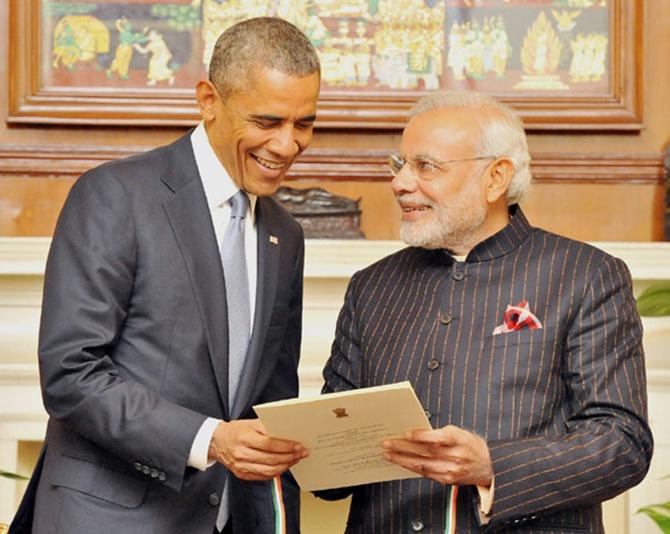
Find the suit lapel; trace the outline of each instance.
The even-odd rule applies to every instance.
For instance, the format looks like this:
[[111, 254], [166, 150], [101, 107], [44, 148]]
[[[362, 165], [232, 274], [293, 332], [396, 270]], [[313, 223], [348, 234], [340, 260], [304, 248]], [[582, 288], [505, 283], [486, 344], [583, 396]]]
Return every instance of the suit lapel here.
[[193, 154], [188, 134], [176, 143], [175, 163], [172, 174], [164, 177], [163, 182], [175, 193], [163, 205], [185, 263], [204, 327], [211, 363], [216, 380], [220, 399], [226, 413], [230, 413], [228, 402], [228, 366], [226, 297], [222, 266], [210, 213]]
[[264, 207], [269, 200], [259, 197], [257, 202], [256, 223], [258, 244], [257, 245], [257, 284], [255, 314], [251, 338], [247, 355], [232, 413], [232, 418], [237, 418], [243, 411], [253, 394], [259, 367], [262, 361], [264, 343], [274, 304], [276, 292], [278, 272], [279, 250], [281, 243], [269, 241], [274, 223], [270, 216], [271, 211]]

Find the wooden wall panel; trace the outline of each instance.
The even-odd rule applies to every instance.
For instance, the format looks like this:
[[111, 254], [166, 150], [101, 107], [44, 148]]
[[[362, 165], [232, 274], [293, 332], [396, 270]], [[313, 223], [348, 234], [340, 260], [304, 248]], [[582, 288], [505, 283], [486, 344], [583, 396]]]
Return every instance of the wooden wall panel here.
[[[640, 241], [663, 240], [663, 184], [639, 183], [563, 183], [537, 182], [523, 206], [533, 224], [578, 239], [593, 241]], [[75, 178], [22, 177], [0, 177], [0, 236], [48, 236], [52, 234], [58, 213]], [[397, 239], [400, 215], [388, 183], [380, 181], [366, 182], [347, 181], [291, 180], [286, 184], [293, 187], [324, 187], [333, 193], [361, 200], [361, 228], [367, 239]]]
[[51, 236], [55, 225], [56, 219], [68, 192], [75, 178], [31, 178], [8, 176], [0, 176], [0, 236]]
[[[643, 14], [644, 85], [643, 92], [645, 128], [639, 133], [569, 132], [530, 132], [529, 143], [534, 159], [533, 170], [537, 183], [526, 207], [534, 222], [576, 237], [592, 240], [657, 240], [663, 238], [662, 223], [662, 158], [670, 138], [670, 71], [666, 68], [670, 53], [670, 1], [645, 0]], [[0, 235], [50, 235], [59, 209], [75, 177], [84, 170], [104, 161], [170, 142], [185, 132], [186, 128], [14, 125], [7, 125], [7, 98], [0, 98]], [[364, 232], [371, 239], [397, 237], [397, 211], [388, 187], [385, 163], [386, 154], [398, 146], [400, 131], [346, 130], [318, 129], [309, 151], [293, 169], [289, 185], [304, 187], [319, 185], [339, 194], [362, 199]], [[9, 81], [13, 74], [8, 69], [8, 41], [4, 38], [0, 43], [0, 94], [8, 95]], [[0, 34], [7, 35], [9, 0], [0, 0]]]

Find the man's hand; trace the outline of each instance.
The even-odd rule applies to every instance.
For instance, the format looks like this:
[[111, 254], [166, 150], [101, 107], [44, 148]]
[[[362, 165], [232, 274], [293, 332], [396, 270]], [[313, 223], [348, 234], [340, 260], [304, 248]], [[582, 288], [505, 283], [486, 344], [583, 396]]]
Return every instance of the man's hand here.
[[208, 453], [208, 459], [223, 463], [238, 479], [249, 480], [269, 480], [282, 473], [308, 455], [308, 451], [300, 443], [269, 437], [260, 420], [253, 420], [240, 420], [219, 423], [213, 434]]
[[386, 440], [382, 444], [385, 458], [390, 461], [428, 478], [444, 484], [490, 486], [493, 479], [493, 470], [488, 447], [484, 439], [477, 435], [452, 425], [432, 430], [417, 430], [406, 433], [405, 439]]

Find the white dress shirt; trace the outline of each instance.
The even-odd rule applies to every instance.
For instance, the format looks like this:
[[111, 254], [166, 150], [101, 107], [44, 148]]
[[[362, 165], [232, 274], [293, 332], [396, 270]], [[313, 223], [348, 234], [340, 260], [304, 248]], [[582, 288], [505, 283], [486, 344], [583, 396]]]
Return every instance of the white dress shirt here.
[[[220, 254], [224, 234], [230, 218], [231, 208], [229, 201], [240, 189], [232, 179], [216, 155], [209, 141], [202, 121], [191, 134], [191, 141], [194, 152], [197, 168], [200, 175], [212, 220]], [[250, 323], [253, 329], [255, 306], [257, 271], [257, 233], [255, 221], [255, 211], [257, 196], [247, 193], [250, 203], [250, 216], [245, 217], [245, 254], [248, 273], [250, 304]], [[209, 417], [203, 424], [196, 435], [191, 448], [187, 464], [203, 471], [215, 462], [208, 462], [208, 449], [214, 431], [220, 420]]]

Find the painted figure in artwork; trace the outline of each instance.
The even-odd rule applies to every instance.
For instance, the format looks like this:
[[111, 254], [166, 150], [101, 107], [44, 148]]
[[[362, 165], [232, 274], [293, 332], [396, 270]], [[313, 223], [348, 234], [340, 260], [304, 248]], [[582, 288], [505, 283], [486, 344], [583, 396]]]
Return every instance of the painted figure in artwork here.
[[310, 9], [313, 11], [312, 0], [278, 0], [276, 8], [276, 16], [288, 21], [295, 25], [299, 28], [303, 30], [309, 25]]
[[593, 54], [591, 77], [591, 81], [600, 81], [606, 72], [606, 61], [608, 46], [608, 37], [604, 34], [593, 34], [592, 38]]
[[80, 48], [77, 43], [72, 26], [66, 21], [62, 26], [61, 32], [54, 32], [54, 56], [53, 67], [57, 68], [60, 62], [70, 70], [74, 69], [74, 66], [80, 55]]
[[137, 43], [133, 45], [136, 50], [143, 54], [151, 54], [148, 65], [147, 80], [147, 85], [154, 85], [160, 81], [167, 80], [169, 85], [173, 85], [175, 80], [174, 71], [168, 65], [172, 58], [172, 54], [161, 34], [155, 30], [151, 30], [148, 35], [149, 42], [146, 46], [142, 46]]
[[370, 39], [366, 36], [367, 28], [363, 21], [358, 21], [355, 29], [356, 37], [354, 41], [355, 46], [353, 54], [355, 61], [355, 65], [357, 76], [357, 84], [361, 86], [367, 85], [370, 77], [370, 64], [371, 60], [370, 53]]
[[606, 63], [608, 39], [606, 35], [602, 34], [590, 33], [592, 34], [579, 34], [572, 40], [570, 44], [573, 55], [571, 60], [570, 69], [571, 82], [597, 82], [601, 80], [606, 71]]
[[483, 78], [484, 72], [484, 63], [483, 58], [484, 48], [483, 35], [481, 30], [479, 21], [475, 19], [467, 25], [467, 30], [465, 34], [465, 46], [469, 52], [465, 68], [468, 76], [474, 79], [479, 79]]
[[380, 23], [380, 27], [375, 33], [373, 39], [376, 50], [372, 63], [375, 77], [381, 85], [386, 85], [393, 89], [404, 89], [417, 88], [422, 80], [424, 88], [431, 89], [439, 86], [439, 78], [441, 74], [443, 33], [445, 12], [443, 0], [437, 1], [430, 7], [421, 0], [380, 0], [377, 6], [376, 18]]
[[570, 87], [562, 82], [558, 71], [561, 56], [564, 45], [544, 11], [541, 11], [536, 19], [529, 28], [524, 38], [521, 50], [521, 61], [524, 73], [521, 77], [521, 81], [515, 84], [514, 88], [525, 89], [539, 89], [544, 90], [557, 89], [564, 90]]
[[314, 6], [310, 6], [307, 12], [308, 16], [305, 28], [299, 26], [305, 33], [315, 47], [322, 46], [331, 34], [319, 16], [318, 16]]
[[511, 54], [511, 47], [502, 16], [485, 17], [482, 23], [475, 19], [469, 20], [461, 23], [453, 22], [448, 37], [449, 48], [447, 58], [447, 65], [452, 69], [455, 80], [463, 81], [468, 77], [474, 79], [482, 79], [489, 73], [493, 72], [497, 78], [504, 78], [508, 60]]
[[465, 46], [465, 28], [458, 23], [454, 23], [451, 29], [448, 37], [449, 47], [447, 58], [447, 65], [452, 69], [455, 80], [465, 80], [465, 67], [467, 60], [467, 50]]
[[88, 15], [65, 15], [55, 26], [53, 36], [53, 69], [61, 65], [72, 71], [78, 62], [87, 62], [96, 58], [98, 54], [108, 53], [109, 49], [109, 31], [103, 22], [95, 17]]
[[133, 54], [133, 45], [138, 44], [145, 44], [148, 40], [147, 34], [148, 28], [145, 27], [141, 32], [134, 32], [131, 24], [127, 18], [123, 17], [116, 20], [115, 25], [119, 33], [119, 39], [114, 58], [110, 66], [106, 72], [110, 79], [115, 71], [121, 79], [125, 80], [129, 78], [129, 72], [130, 64]]
[[218, 0], [193, 0], [191, 7], [202, 7], [202, 37], [204, 44], [202, 60], [206, 68], [209, 64], [214, 45], [219, 35], [232, 26], [247, 19], [272, 15], [275, 8], [276, 0], [228, 0], [222, 3]]
[[508, 60], [511, 54], [512, 48], [505, 28], [505, 24], [502, 16], [494, 17], [491, 25], [493, 26], [492, 33], [493, 36], [492, 45], [493, 69], [497, 78], [503, 78], [505, 74]]

